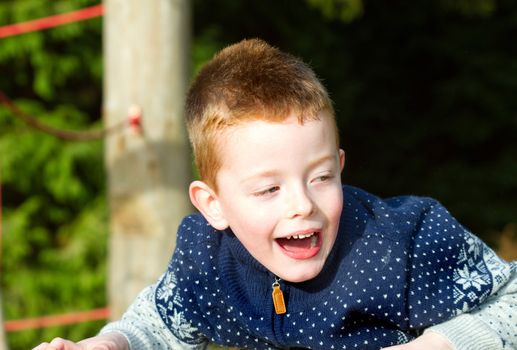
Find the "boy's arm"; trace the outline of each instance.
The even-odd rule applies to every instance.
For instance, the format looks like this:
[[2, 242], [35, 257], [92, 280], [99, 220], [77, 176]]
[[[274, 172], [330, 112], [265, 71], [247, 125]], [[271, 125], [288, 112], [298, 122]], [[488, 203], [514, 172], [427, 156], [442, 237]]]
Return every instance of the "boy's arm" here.
[[100, 333], [102, 335], [115, 332], [124, 336], [129, 344], [129, 350], [156, 350], [167, 349], [190, 350], [206, 349], [207, 342], [196, 344], [188, 344], [175, 337], [171, 331], [166, 327], [161, 318], [154, 302], [154, 294], [155, 286], [150, 286], [143, 290], [123, 316], [121, 320], [110, 323], [103, 328]]
[[422, 336], [407, 344], [384, 348], [386, 350], [450, 349], [457, 350], [517, 350], [517, 276], [515, 272], [508, 284], [491, 297], [476, 310], [458, 316], [450, 320], [427, 329]]
[[98, 349], [107, 350], [128, 350], [128, 344], [125, 338], [120, 334], [113, 332], [82, 340], [76, 343], [66, 339], [58, 338], [53, 339], [50, 343], [45, 342], [37, 346], [32, 350], [100, 350]]
[[[407, 317], [409, 329], [426, 329], [427, 334], [442, 334], [454, 344], [457, 350], [488, 349], [517, 349], [516, 320], [516, 285], [517, 263], [506, 262], [496, 255], [487, 245], [457, 222], [440, 203], [432, 200], [428, 204], [425, 199], [408, 201], [420, 217], [409, 252]], [[424, 211], [418, 211], [419, 204], [425, 207]]]
[[150, 286], [143, 290], [124, 314], [121, 320], [110, 323], [103, 328], [98, 336], [83, 340], [76, 343], [66, 339], [56, 338], [49, 343], [43, 343], [32, 350], [143, 350], [160, 350], [164, 349], [185, 350], [193, 350], [206, 349], [207, 342], [192, 345], [181, 341], [174, 336], [166, 327], [162, 321], [154, 302], [154, 286]]
[[508, 350], [517, 349], [517, 274], [514, 270], [513, 276], [508, 283], [479, 307], [469, 313], [463, 314], [441, 324], [429, 328], [424, 332], [436, 332], [448, 338], [455, 346], [455, 350], [504, 350]]

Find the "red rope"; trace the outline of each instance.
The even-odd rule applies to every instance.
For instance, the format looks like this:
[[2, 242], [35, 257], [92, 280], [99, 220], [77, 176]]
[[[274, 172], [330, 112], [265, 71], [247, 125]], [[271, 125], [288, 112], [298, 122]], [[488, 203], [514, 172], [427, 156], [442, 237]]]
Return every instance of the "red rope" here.
[[29, 126], [59, 138], [66, 140], [84, 141], [100, 139], [112, 133], [122, 130], [128, 126], [137, 129], [141, 127], [140, 122], [140, 113], [134, 121], [130, 115], [127, 120], [122, 121], [108, 128], [96, 130], [79, 131], [59, 129], [45, 124], [41, 122], [36, 118], [25, 113], [18, 108], [14, 102], [1, 91], [0, 92], [0, 105], [3, 105], [12, 112], [13, 115], [23, 120]]
[[39, 19], [4, 26], [0, 27], [0, 39], [7, 37], [26, 33], [34, 31], [38, 31], [66, 24], [80, 21], [100, 16], [103, 14], [103, 8], [102, 4], [93, 6], [70, 12], [51, 16]]
[[35, 318], [5, 321], [4, 325], [6, 332], [11, 332], [55, 326], [67, 325], [90, 321], [103, 320], [110, 318], [110, 310], [106, 307], [86, 311], [69, 313], [65, 314], [44, 316]]

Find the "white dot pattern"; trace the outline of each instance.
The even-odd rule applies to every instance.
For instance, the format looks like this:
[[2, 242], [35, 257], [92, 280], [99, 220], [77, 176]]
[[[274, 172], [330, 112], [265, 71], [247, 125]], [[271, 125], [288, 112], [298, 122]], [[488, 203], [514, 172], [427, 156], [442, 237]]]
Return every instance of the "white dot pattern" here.
[[217, 232], [199, 215], [188, 216], [179, 227], [176, 249], [167, 272], [157, 286], [155, 297], [156, 306], [164, 323], [178, 339], [188, 344], [200, 344], [207, 340], [226, 346], [255, 349], [303, 348], [320, 349], [374, 349], [407, 342], [426, 328], [474, 308], [500, 289], [515, 271], [516, 266], [501, 260], [483, 243], [457, 223], [442, 205], [429, 198], [403, 197], [382, 200], [359, 189], [346, 186], [344, 190], [345, 202], [336, 243], [321, 274], [312, 280], [302, 283], [281, 282], [288, 313], [277, 316], [273, 310], [270, 287], [275, 277], [252, 257], [230, 231]]

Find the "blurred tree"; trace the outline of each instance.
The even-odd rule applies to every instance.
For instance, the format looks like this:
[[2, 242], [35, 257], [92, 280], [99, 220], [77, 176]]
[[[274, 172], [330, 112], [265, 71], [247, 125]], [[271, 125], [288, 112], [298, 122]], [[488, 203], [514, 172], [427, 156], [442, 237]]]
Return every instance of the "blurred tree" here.
[[[187, 193], [191, 177], [190, 154], [187, 135], [183, 123], [183, 107], [189, 73], [190, 25], [190, 3], [186, 0], [171, 2], [162, 1], [150, 3], [144, 0], [107, 0], [104, 25], [105, 101], [105, 121], [110, 126], [127, 118], [129, 106], [136, 104], [143, 114], [141, 134], [122, 132], [107, 138], [105, 152], [109, 187], [108, 196], [110, 212], [110, 251], [108, 284], [112, 316], [118, 319], [142, 289], [156, 281], [166, 267], [175, 244], [175, 232], [183, 217], [192, 211]], [[124, 6], [125, 11], [117, 11]]]

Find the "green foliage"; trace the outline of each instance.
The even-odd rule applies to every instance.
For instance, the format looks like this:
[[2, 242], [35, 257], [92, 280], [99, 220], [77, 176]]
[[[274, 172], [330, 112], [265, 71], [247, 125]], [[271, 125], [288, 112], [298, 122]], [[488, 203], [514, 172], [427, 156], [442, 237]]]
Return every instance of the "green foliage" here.
[[307, 3], [312, 6], [319, 9], [323, 15], [327, 18], [332, 19], [336, 19], [341, 20], [345, 22], [350, 22], [354, 20], [360, 16], [363, 12], [363, 0], [307, 0]]
[[496, 9], [497, 5], [497, 0], [442, 0], [441, 6], [446, 10], [453, 12], [458, 12], [470, 17], [488, 17], [494, 13]]
[[[2, 183], [4, 212], [1, 282], [5, 319], [19, 319], [102, 307], [106, 305], [105, 281], [106, 274], [107, 211], [105, 201], [105, 172], [103, 168], [103, 141], [83, 142], [63, 141], [30, 128], [5, 108], [0, 107], [0, 174]], [[94, 19], [53, 29], [1, 39], [0, 52], [0, 89], [11, 98], [24, 113], [36, 117], [39, 121], [57, 128], [81, 130], [100, 127], [100, 114], [102, 70], [101, 35], [101, 19]], [[98, 3], [93, 1], [13, 1], [0, 3], [0, 24], [7, 24], [35, 19], [80, 8]], [[8, 334], [11, 349], [26, 349], [58, 335], [76, 339], [95, 334], [103, 322], [91, 322], [78, 325], [17, 332]]]

